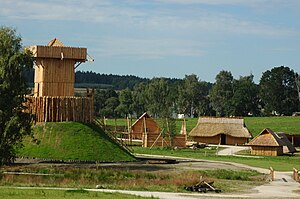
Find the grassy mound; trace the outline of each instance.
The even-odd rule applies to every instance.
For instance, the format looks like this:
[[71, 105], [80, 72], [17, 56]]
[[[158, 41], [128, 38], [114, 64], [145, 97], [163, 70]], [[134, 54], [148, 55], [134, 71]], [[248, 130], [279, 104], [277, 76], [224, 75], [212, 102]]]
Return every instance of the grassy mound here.
[[103, 130], [95, 125], [75, 122], [62, 122], [60, 123], [46, 123], [34, 126], [33, 129], [34, 135], [34, 139], [29, 137], [24, 140], [24, 148], [21, 149], [18, 154], [20, 156], [27, 156], [39, 158], [62, 160], [86, 160], [107, 161], [111, 162], [120, 161], [129, 161], [134, 160], [134, 158], [110, 139], [103, 131]]

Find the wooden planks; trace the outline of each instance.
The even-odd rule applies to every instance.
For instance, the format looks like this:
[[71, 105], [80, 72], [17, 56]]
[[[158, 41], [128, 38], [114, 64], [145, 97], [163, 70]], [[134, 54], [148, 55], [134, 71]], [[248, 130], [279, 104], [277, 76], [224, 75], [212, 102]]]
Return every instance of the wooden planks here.
[[36, 122], [54, 122], [71, 121], [75, 121], [89, 123], [93, 122], [94, 116], [94, 104], [93, 97], [58, 97], [60, 96], [54, 97], [46, 96], [44, 97], [27, 97], [27, 100], [25, 104], [28, 107], [28, 111], [33, 114]]
[[74, 87], [75, 75], [74, 68], [75, 60], [70, 60], [48, 59], [37, 59], [35, 65], [35, 96], [74, 96]]
[[86, 61], [87, 52], [87, 48], [66, 47], [58, 46], [42, 46], [36, 45], [38, 46], [32, 46], [28, 48], [32, 53], [34, 57], [45, 58], [67, 59], [71, 59], [84, 62]]

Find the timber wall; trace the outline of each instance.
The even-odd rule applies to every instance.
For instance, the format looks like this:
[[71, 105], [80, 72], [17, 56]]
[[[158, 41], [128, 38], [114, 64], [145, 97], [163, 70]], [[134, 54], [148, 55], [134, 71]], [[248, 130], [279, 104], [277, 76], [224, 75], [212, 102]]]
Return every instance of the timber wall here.
[[37, 58], [35, 65], [35, 89], [34, 94], [39, 97], [42, 96], [74, 96], [74, 80], [75, 82], [74, 68], [75, 60], [66, 59], [62, 60], [58, 59], [43, 59]]
[[300, 134], [286, 134], [286, 135], [291, 143], [294, 145], [292, 146], [299, 147], [300, 147]]
[[193, 140], [196, 142], [202, 143], [213, 144], [219, 144], [220, 142], [220, 135], [215, 135], [217, 136], [209, 137], [201, 137], [197, 136], [193, 137]]
[[71, 121], [75, 121], [89, 123], [93, 121], [94, 117], [94, 106], [93, 97], [51, 97], [48, 96], [44, 97], [27, 97], [25, 104], [28, 108], [29, 112], [34, 115], [35, 122], [54, 122]]
[[278, 156], [283, 154], [283, 147], [281, 146], [282, 147], [278, 146], [278, 147], [273, 146], [275, 147], [269, 146], [251, 146], [251, 155], [269, 156]]
[[177, 134], [173, 139], [173, 143], [171, 144], [175, 147], [184, 148], [186, 147], [187, 135], [185, 134]]
[[231, 145], [243, 145], [247, 143], [247, 138], [241, 137], [235, 137], [227, 135], [226, 136], [226, 144]]
[[[220, 134], [215, 136], [210, 137], [206, 137], [194, 136], [193, 139], [195, 142], [211, 144], [220, 144], [221, 142], [221, 138]], [[239, 137], [235, 137], [227, 135], [226, 134], [226, 139], [225, 144], [232, 145], [245, 145], [243, 144], [247, 143], [247, 138]]]
[[[160, 129], [157, 123], [151, 118], [145, 118], [145, 122], [144, 122], [144, 118], [141, 118], [133, 125], [131, 129], [132, 129], [132, 138], [135, 139], [142, 139], [146, 129], [147, 134], [159, 134], [160, 130]], [[146, 123], [145, 127], [144, 124], [145, 123]]]
[[147, 134], [143, 136], [143, 146], [146, 147], [159, 147], [170, 146], [174, 147], [185, 148], [186, 146], [186, 135], [178, 134], [174, 136], [172, 142], [170, 141], [170, 137], [168, 136], [163, 137], [160, 133], [150, 133], [152, 134]]

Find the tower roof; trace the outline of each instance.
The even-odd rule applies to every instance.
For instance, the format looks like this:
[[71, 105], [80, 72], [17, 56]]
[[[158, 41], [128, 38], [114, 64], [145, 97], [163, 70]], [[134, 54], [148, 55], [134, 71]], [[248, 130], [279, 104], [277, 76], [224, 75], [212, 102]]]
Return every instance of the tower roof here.
[[57, 38], [55, 38], [49, 42], [47, 46], [51, 46], [64, 47], [64, 44]]

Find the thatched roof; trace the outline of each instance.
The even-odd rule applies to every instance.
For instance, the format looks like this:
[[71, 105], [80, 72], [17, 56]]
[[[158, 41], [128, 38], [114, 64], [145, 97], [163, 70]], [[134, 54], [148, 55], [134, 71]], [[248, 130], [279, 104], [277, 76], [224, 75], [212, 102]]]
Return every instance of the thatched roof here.
[[189, 136], [196, 137], [196, 136], [203, 137], [212, 137], [221, 134], [229, 135], [235, 137], [239, 137], [252, 138], [251, 134], [245, 126], [244, 123], [244, 119], [240, 118], [226, 118], [206, 117], [200, 117], [196, 126], [191, 131], [189, 135]]
[[252, 140], [248, 143], [248, 145], [253, 146], [283, 146], [283, 143], [278, 135], [270, 129], [268, 128], [266, 128], [258, 135]]
[[285, 148], [284, 152], [288, 152], [292, 153], [296, 152], [296, 150], [288, 139], [284, 133], [276, 133], [271, 130], [272, 129], [266, 128], [258, 135], [252, 140], [248, 143], [248, 145], [253, 146], [281, 146]]

